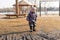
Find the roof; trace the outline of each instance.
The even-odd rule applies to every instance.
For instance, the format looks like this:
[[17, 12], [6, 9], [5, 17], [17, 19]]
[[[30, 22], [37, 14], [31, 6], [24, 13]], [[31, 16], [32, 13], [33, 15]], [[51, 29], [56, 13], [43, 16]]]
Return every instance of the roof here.
[[[34, 5], [29, 2], [24, 0], [21, 0], [18, 4], [18, 5], [23, 6], [27, 6]], [[15, 5], [15, 4], [14, 3], [14, 5]]]

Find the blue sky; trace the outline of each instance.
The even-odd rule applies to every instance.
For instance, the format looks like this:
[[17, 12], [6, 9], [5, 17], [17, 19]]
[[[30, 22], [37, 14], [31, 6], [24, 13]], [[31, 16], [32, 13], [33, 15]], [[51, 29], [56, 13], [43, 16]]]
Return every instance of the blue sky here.
[[[15, 4], [15, 0], [0, 0], [0, 8], [5, 8], [14, 7], [11, 5]], [[54, 6], [58, 7], [59, 6], [58, 2], [53, 3], [53, 6], [52, 6], [52, 2], [51, 4], [47, 3], [49, 4], [46, 4], [49, 8], [51, 6], [54, 7]], [[42, 6], [45, 6], [43, 4], [45, 3], [42, 3]], [[38, 5], [38, 0], [37, 3]], [[47, 5], [51, 5], [49, 6]], [[20, 1], [21, 0], [19, 0], [19, 1]]]

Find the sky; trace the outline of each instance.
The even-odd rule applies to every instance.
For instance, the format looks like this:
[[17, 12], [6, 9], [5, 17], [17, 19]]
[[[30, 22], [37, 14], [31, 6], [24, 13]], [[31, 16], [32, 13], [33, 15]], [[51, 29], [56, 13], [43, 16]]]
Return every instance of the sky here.
[[[0, 0], [0, 8], [7, 8], [14, 7], [11, 5], [15, 4], [15, 0]], [[54, 7], [59, 7], [59, 3], [58, 2], [54, 2], [52, 3], [47, 3], [49, 4], [46, 3], [45, 5], [49, 7], [51, 6]], [[37, 1], [36, 4], [39, 5], [39, 1]], [[42, 2], [42, 7], [44, 7], [44, 2], [43, 4]], [[19, 1], [20, 1], [21, 0], [19, 0]], [[52, 4], [53, 4], [53, 5], [52, 6]], [[49, 5], [50, 6], [48, 6], [48, 5]]]
[[15, 2], [15, 0], [0, 0], [0, 8], [3, 8], [12, 7], [12, 6]]
[[47, 7], [59, 7], [59, 2], [57, 1], [55, 2], [48, 2], [44, 3], [44, 1], [41, 6], [44, 7], [44, 6]]

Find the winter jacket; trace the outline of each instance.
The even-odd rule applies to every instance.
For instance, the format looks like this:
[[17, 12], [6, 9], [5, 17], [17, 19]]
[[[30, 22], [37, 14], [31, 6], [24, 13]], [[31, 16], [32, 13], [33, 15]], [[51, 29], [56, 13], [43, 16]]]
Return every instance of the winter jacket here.
[[30, 12], [27, 17], [27, 21], [31, 22], [35, 22], [37, 18], [37, 14], [34, 12]]

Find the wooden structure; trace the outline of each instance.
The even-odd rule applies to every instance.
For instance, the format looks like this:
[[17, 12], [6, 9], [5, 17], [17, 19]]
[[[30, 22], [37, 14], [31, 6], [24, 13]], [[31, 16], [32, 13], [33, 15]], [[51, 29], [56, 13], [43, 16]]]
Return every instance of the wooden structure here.
[[24, 16], [25, 18], [26, 14], [26, 10], [22, 10], [25, 9], [24, 7], [28, 8], [26, 9], [29, 10], [29, 7], [36, 6], [32, 4], [31, 3], [24, 0], [21, 0], [19, 3], [18, 0], [16, 0], [16, 4], [12, 5], [15, 7], [16, 14], [6, 14], [7, 17], [8, 15], [10, 19], [10, 16], [16, 16], [18, 19], [18, 16]]
[[18, 19], [18, 16], [22, 16], [26, 17], [26, 14], [21, 15], [15, 14], [6, 14], [7, 17], [10, 18], [10, 16], [16, 16]]
[[7, 15], [10, 19], [10, 16], [14, 16], [18, 17], [18, 0], [16, 0], [16, 8], [15, 6], [16, 10], [16, 14], [6, 14], [6, 17]]
[[[12, 6], [16, 7], [16, 13], [17, 17], [20, 16], [24, 16], [25, 18], [26, 14], [26, 10], [27, 11], [30, 9], [28, 8], [36, 5], [31, 4], [31, 3], [24, 0], [22, 0], [19, 2], [16, 1], [16, 2], [17, 3]], [[25, 8], [26, 8], [26, 9], [25, 10]]]

